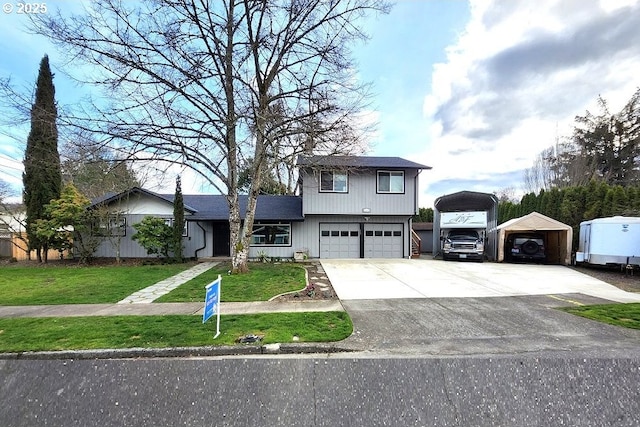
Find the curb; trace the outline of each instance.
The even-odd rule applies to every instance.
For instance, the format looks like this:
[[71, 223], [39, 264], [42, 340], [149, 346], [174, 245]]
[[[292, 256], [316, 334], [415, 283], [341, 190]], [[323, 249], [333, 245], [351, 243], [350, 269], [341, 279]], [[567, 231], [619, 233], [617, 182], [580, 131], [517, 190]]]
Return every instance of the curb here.
[[354, 352], [358, 350], [335, 346], [331, 344], [277, 344], [230, 346], [181, 347], [169, 348], [141, 348], [119, 349], [81, 350], [45, 351], [0, 353], [0, 360], [97, 360], [106, 359], [161, 358], [207, 357], [222, 356], [267, 355], [302, 354], [325, 354]]

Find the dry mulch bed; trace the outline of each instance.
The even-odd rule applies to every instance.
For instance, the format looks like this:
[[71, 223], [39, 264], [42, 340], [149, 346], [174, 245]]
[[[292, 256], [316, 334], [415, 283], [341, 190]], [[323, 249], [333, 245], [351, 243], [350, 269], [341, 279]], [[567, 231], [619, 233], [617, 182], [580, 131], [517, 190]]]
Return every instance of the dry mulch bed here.
[[319, 261], [308, 261], [301, 264], [307, 271], [308, 285], [303, 290], [288, 293], [274, 298], [273, 301], [288, 301], [292, 302], [299, 301], [328, 300], [337, 298], [329, 279], [323, 269]]

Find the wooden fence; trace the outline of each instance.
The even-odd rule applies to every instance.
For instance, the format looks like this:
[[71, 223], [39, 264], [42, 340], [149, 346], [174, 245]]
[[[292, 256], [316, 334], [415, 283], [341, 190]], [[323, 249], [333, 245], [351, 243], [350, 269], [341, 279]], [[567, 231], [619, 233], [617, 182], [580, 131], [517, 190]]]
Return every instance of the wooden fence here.
[[[0, 257], [7, 258], [14, 258], [19, 261], [23, 261], [29, 259], [26, 249], [26, 236], [22, 233], [12, 233], [9, 235], [2, 235], [0, 238]], [[47, 258], [50, 260], [61, 259], [60, 251], [51, 249], [48, 251]], [[71, 252], [68, 250], [63, 252], [63, 257], [67, 258], [71, 257]], [[36, 251], [31, 251], [31, 259], [33, 260], [37, 259]], [[24, 240], [20, 237], [24, 235]]]

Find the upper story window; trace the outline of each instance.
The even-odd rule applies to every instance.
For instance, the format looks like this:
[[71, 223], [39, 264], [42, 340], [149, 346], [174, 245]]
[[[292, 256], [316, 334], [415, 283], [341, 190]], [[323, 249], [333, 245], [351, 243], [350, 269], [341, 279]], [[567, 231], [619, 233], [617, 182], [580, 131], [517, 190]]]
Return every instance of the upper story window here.
[[377, 171], [377, 189], [378, 193], [405, 193], [404, 182], [404, 171]]
[[347, 172], [339, 171], [321, 171], [320, 178], [320, 192], [333, 192], [344, 193], [348, 192], [348, 177]]

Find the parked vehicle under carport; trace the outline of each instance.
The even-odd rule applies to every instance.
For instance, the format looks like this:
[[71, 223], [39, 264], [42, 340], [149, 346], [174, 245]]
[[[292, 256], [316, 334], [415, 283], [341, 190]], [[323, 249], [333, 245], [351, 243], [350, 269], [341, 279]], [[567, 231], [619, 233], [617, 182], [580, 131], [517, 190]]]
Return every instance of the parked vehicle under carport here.
[[573, 232], [571, 226], [560, 222], [537, 212], [532, 212], [522, 217], [515, 218], [498, 225], [498, 262], [505, 261], [509, 261], [511, 248], [507, 243], [509, 236], [529, 233], [542, 235], [544, 240], [545, 254], [545, 263], [567, 265], [571, 264], [571, 253]]
[[458, 228], [460, 229], [451, 229], [444, 238], [442, 256], [444, 261], [453, 259], [464, 260], [464, 259], [475, 260], [482, 262], [484, 258], [484, 235], [479, 233], [477, 229]]
[[545, 235], [538, 233], [515, 233], [509, 235], [505, 244], [508, 261], [517, 262], [532, 262], [543, 263], [546, 261], [545, 242]]

